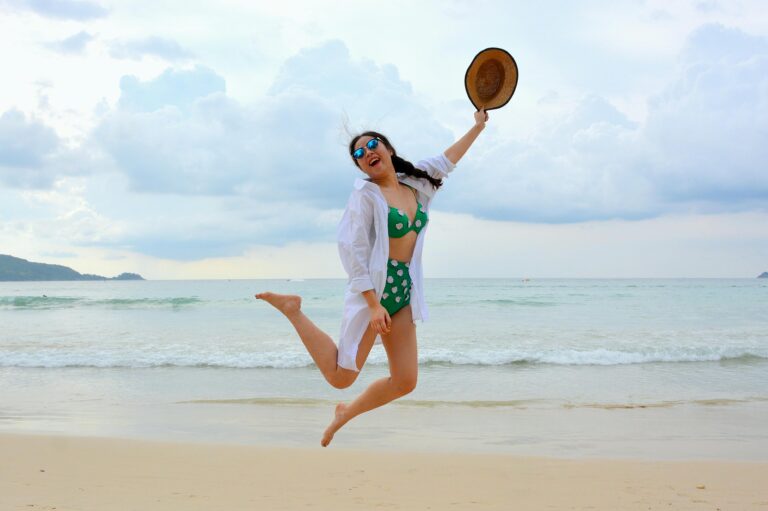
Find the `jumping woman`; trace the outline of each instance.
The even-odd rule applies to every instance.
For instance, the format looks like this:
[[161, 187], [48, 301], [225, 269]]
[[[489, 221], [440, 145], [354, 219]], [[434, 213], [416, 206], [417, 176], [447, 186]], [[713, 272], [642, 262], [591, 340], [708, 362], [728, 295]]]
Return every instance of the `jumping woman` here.
[[324, 377], [334, 388], [347, 388], [356, 380], [374, 344], [383, 343], [389, 362], [390, 376], [375, 381], [351, 403], [337, 403], [333, 420], [323, 434], [321, 446], [329, 445], [336, 431], [356, 416], [392, 401], [413, 391], [417, 383], [418, 364], [415, 320], [427, 320], [428, 313], [424, 298], [421, 258], [430, 205], [435, 193], [484, 128], [489, 115], [482, 108], [474, 114], [475, 124], [468, 132], [440, 155], [413, 164], [399, 157], [390, 141], [381, 134], [369, 131], [354, 137], [349, 144], [349, 152], [353, 162], [369, 178], [356, 180], [346, 208], [338, 227], [338, 246], [342, 264], [349, 276], [344, 303], [344, 311], [338, 348], [331, 337], [317, 327], [301, 310], [301, 297], [294, 295], [282, 295], [266, 291], [254, 296], [266, 301], [283, 313], [292, 324]]

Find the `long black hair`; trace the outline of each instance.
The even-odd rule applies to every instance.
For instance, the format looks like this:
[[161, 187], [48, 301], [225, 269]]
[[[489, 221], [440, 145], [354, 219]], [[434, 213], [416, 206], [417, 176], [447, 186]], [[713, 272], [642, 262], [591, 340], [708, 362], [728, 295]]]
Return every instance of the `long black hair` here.
[[[379, 139], [392, 153], [392, 161], [396, 172], [415, 177], [427, 180], [436, 189], [442, 186], [442, 179], [432, 177], [427, 172], [417, 168], [410, 162], [398, 156], [393, 146], [385, 136], [375, 131], [366, 131], [356, 136], [350, 141], [349, 148], [350, 157], [355, 149], [355, 145], [360, 138], [364, 136], [370, 136]], [[357, 161], [353, 157], [353, 161], [358, 168], [360, 167]]]

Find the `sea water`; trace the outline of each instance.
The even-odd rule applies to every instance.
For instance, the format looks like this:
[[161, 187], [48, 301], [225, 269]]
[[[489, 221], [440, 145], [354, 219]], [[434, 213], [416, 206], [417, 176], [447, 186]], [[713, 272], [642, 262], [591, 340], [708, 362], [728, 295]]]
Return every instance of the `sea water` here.
[[[356, 446], [385, 436], [418, 445], [442, 434], [453, 441], [519, 452], [557, 454], [557, 446], [600, 454], [600, 438], [671, 440], [678, 446], [692, 439], [686, 433], [719, 443], [733, 438], [746, 457], [757, 452], [768, 457], [764, 427], [768, 414], [768, 281], [756, 279], [565, 280], [473, 279], [427, 279], [425, 284], [430, 320], [417, 325], [419, 376], [417, 389], [391, 407], [360, 416], [362, 426], [347, 435]], [[151, 436], [225, 440], [234, 439], [301, 446], [311, 432], [321, 431], [335, 401], [352, 399], [372, 381], [388, 375], [386, 352], [376, 345], [355, 385], [339, 391], [325, 382], [289, 322], [271, 306], [252, 297], [263, 290], [302, 295], [304, 313], [333, 338], [338, 338], [345, 284], [344, 280], [294, 280], [41, 282], [0, 282], [0, 430], [129, 436]], [[549, 446], [539, 451], [522, 450], [523, 444]], [[724, 454], [710, 448], [709, 456]]]

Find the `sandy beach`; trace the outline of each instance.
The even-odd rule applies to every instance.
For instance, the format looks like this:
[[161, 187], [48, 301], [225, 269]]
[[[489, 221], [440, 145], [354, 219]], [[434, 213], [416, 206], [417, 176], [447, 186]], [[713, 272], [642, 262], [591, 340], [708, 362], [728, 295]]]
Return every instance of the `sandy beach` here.
[[[434, 279], [433, 320], [419, 328], [419, 384], [412, 394], [356, 418], [337, 433], [329, 449], [318, 445], [337, 402], [353, 400], [368, 384], [390, 373], [383, 348], [374, 352], [356, 384], [341, 391], [328, 385], [282, 316], [253, 306], [251, 291], [265, 286], [260, 281], [152, 282], [123, 286], [80, 283], [0, 284], [0, 389], [0, 510], [216, 510], [337, 509], [660, 510], [768, 510], [768, 334], [763, 317], [766, 292], [762, 284], [737, 280], [555, 280], [530, 284], [482, 279]], [[338, 281], [277, 282], [274, 287], [303, 295], [326, 332], [338, 328]]]
[[584, 459], [574, 460], [487, 454], [366, 451], [328, 448], [304, 449], [56, 436], [1, 434], [0, 445], [0, 508], [4, 510], [186, 510], [305, 509], [486, 509], [699, 510], [747, 510], [768, 508], [768, 463], [715, 461], [641, 461]]

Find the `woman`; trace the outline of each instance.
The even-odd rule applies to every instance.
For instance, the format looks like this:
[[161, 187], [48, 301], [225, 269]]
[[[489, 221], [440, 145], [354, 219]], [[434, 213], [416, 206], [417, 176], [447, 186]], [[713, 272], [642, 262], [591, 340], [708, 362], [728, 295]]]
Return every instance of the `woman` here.
[[421, 161], [414, 166], [396, 155], [395, 149], [383, 135], [368, 131], [352, 139], [349, 148], [353, 163], [370, 178], [357, 180], [338, 229], [339, 254], [349, 278], [345, 299], [345, 309], [338, 346], [301, 311], [301, 297], [294, 295], [284, 295], [268, 292], [256, 294], [256, 298], [265, 300], [285, 315], [293, 325], [323, 376], [335, 388], [348, 388], [356, 379], [375, 343], [382, 342], [389, 360], [390, 377], [376, 380], [350, 404], [338, 403], [335, 414], [321, 441], [322, 446], [328, 446], [336, 431], [354, 417], [410, 393], [416, 386], [418, 365], [414, 320], [427, 320], [427, 310], [424, 302], [421, 256], [430, 203], [443, 178], [452, 170], [484, 128], [489, 115], [482, 108], [474, 114], [475, 125], [440, 156]]

